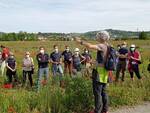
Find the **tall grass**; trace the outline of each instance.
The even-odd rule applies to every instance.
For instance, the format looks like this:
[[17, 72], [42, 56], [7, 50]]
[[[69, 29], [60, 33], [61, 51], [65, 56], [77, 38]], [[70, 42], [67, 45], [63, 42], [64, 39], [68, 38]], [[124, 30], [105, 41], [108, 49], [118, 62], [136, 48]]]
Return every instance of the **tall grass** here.
[[[2, 86], [4, 82], [4, 78], [2, 76], [0, 79], [0, 113], [86, 113], [92, 109], [93, 109], [94, 103], [92, 89], [92, 82], [90, 79], [82, 77], [71, 78], [69, 77], [64, 77], [65, 84], [65, 88], [60, 88], [58, 84], [53, 84], [52, 80], [48, 81], [50, 82], [45, 86], [41, 87], [41, 89], [39, 93], [36, 92], [36, 90], [33, 90], [22, 88], [6, 89], [2, 88]], [[129, 73], [126, 73], [125, 82], [123, 83], [113, 84], [115, 83], [109, 84], [107, 91], [108, 90], [110, 102], [110, 106], [114, 108], [117, 107], [127, 105], [134, 105], [140, 103], [144, 101], [150, 101], [150, 73], [146, 70], [150, 54], [149, 47], [150, 42], [141, 41], [137, 40], [138, 41], [131, 41], [127, 42], [130, 44], [133, 43], [137, 44], [140, 48], [141, 53], [142, 51], [143, 60], [143, 64], [140, 65], [141, 72], [143, 79], [142, 81], [137, 80], [136, 78], [134, 82], [130, 81]], [[11, 50], [15, 52], [16, 57], [18, 65], [18, 75], [20, 79], [22, 78], [21, 63], [22, 59], [24, 55], [24, 51], [29, 50], [31, 51], [31, 55], [33, 56], [35, 61], [35, 65], [37, 66], [37, 63], [35, 59], [35, 56], [39, 46], [44, 46], [47, 48], [47, 52], [50, 53], [51, 50], [52, 52], [52, 47], [54, 43], [59, 45], [62, 51], [64, 47], [64, 43], [70, 45], [71, 43], [72, 50], [77, 45], [73, 42], [18, 42], [4, 42], [1, 44], [3, 44], [11, 48]], [[35, 83], [37, 78], [37, 73], [35, 73], [34, 78]], [[115, 44], [116, 46], [119, 42], [114, 41], [116, 42], [111, 42]], [[92, 52], [93, 57], [95, 57], [95, 52]], [[79, 46], [82, 50], [84, 48], [80, 46]]]

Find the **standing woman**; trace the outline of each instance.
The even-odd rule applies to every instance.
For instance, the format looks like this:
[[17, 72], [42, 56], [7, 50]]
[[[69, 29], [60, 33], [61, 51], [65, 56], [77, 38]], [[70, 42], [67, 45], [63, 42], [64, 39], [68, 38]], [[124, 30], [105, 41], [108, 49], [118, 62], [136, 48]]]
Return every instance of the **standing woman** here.
[[141, 79], [141, 77], [139, 69], [139, 64], [141, 64], [141, 56], [139, 52], [140, 51], [137, 51], [135, 46], [133, 43], [130, 47], [130, 52], [128, 54], [129, 63], [128, 64], [128, 68], [130, 75], [131, 79], [134, 80], [134, 75], [133, 77], [134, 73], [135, 73], [138, 79]]
[[72, 57], [72, 61], [73, 69], [72, 70], [74, 77], [78, 75], [78, 72], [81, 72], [81, 62], [82, 64], [85, 60], [85, 56], [84, 58], [80, 53], [80, 52], [79, 48], [75, 48], [74, 53]]
[[92, 73], [93, 83], [93, 91], [95, 98], [95, 108], [94, 113], [108, 113], [108, 98], [107, 94], [106, 89], [108, 78], [108, 74], [107, 70], [106, 70], [104, 65], [105, 65], [107, 54], [108, 43], [106, 42], [109, 40], [110, 36], [108, 32], [106, 31], [102, 31], [98, 33], [97, 33], [96, 37], [98, 42], [100, 43], [95, 45], [94, 44], [88, 43], [84, 41], [83, 42], [80, 38], [76, 38], [76, 41], [82, 45], [83, 45], [88, 48], [91, 49], [93, 49], [97, 51], [97, 56], [96, 61], [95, 65], [96, 63], [95, 70], [94, 68]]
[[[8, 79], [8, 82], [10, 84], [14, 83], [15, 82], [16, 83], [18, 82], [18, 78], [16, 73], [17, 64], [14, 55], [12, 52], [9, 55], [6, 61], [6, 68], [8, 69], [6, 70], [6, 75]], [[13, 80], [14, 77], [14, 80]], [[14, 82], [13, 81], [14, 81]]]
[[87, 77], [91, 76], [90, 75], [92, 63], [92, 57], [88, 49], [86, 47], [84, 50], [84, 53], [82, 53], [82, 56], [86, 57], [85, 58], [84, 62], [82, 64], [84, 65], [84, 69], [83, 74], [84, 75]]
[[27, 53], [26, 51], [25, 56], [23, 60], [22, 66], [23, 70], [23, 84], [27, 83], [26, 82], [27, 74], [28, 76], [28, 78], [30, 82], [30, 86], [32, 87], [33, 85], [33, 81], [32, 76], [34, 68], [34, 64], [33, 59], [34, 58], [30, 57], [30, 53], [28, 51]]
[[7, 58], [8, 58], [10, 50], [9, 52], [9, 48], [6, 47], [2, 45], [0, 46], [2, 49], [2, 59], [3, 61], [1, 65], [1, 75], [3, 76], [5, 71], [6, 63]]

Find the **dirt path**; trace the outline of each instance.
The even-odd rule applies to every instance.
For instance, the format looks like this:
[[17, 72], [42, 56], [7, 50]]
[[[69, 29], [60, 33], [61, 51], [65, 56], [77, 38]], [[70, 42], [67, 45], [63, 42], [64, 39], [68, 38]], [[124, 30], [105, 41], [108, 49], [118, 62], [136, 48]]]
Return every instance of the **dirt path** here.
[[118, 110], [113, 111], [115, 112], [109, 112], [112, 113], [150, 113], [150, 103], [147, 103], [133, 107], [128, 107], [122, 108]]

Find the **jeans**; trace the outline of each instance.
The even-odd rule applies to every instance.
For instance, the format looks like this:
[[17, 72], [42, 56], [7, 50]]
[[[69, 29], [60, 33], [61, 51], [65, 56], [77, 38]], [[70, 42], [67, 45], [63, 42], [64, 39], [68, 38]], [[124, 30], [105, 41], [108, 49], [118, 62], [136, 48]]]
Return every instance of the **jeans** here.
[[63, 75], [63, 70], [61, 65], [52, 64], [52, 69], [53, 77], [56, 77], [57, 75], [58, 72], [59, 74], [59, 76], [62, 77]]
[[106, 88], [107, 84], [105, 83], [101, 83], [97, 81], [97, 76], [96, 78], [97, 74], [96, 76], [97, 73], [94, 69], [93, 71], [95, 72], [92, 73], [93, 79], [93, 91], [95, 103], [95, 109], [94, 113], [101, 113], [109, 111], [108, 110], [108, 96], [106, 90]]
[[32, 72], [31, 71], [27, 71], [23, 70], [23, 84], [27, 83], [26, 82], [26, 78], [28, 74], [28, 78], [30, 82], [31, 88], [33, 85]]
[[49, 68], [47, 67], [45, 68], [39, 68], [38, 71], [38, 90], [40, 87], [43, 75], [45, 75], [45, 79], [48, 80], [49, 76]]

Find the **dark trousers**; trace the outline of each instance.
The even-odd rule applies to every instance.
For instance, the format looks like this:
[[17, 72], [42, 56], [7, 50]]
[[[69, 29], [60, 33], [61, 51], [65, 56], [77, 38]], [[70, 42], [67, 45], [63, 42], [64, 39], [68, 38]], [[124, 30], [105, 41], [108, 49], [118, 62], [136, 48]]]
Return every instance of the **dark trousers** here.
[[122, 72], [122, 76], [121, 80], [124, 81], [125, 72], [126, 68], [126, 64], [127, 64], [126, 60], [124, 61], [118, 61], [117, 67], [116, 70], [116, 80], [117, 82], [120, 76], [120, 72]]
[[132, 68], [133, 69], [129, 70], [130, 76], [132, 79], [134, 76], [134, 72], [139, 80], [140, 78], [141, 80], [141, 76], [139, 70], [139, 65], [138, 64], [134, 64], [133, 66], [132, 64]]
[[92, 74], [93, 78], [93, 91], [95, 103], [95, 111], [93, 112], [98, 113], [103, 113], [104, 111], [104, 113], [108, 111], [108, 96], [106, 92], [106, 88], [107, 84], [105, 83], [101, 83], [97, 81], [98, 76], [96, 71], [94, 69]]
[[23, 84], [27, 83], [26, 82], [27, 74], [28, 76], [28, 78], [30, 82], [31, 88], [33, 85], [32, 72], [33, 71], [24, 71], [23, 69]]
[[65, 75], [69, 70], [69, 74], [71, 77], [72, 71], [72, 63], [70, 62], [66, 62], [68, 61], [64, 62], [64, 71]]
[[16, 71], [12, 71], [8, 69], [7, 68], [6, 75], [8, 79], [8, 82], [11, 83], [12, 83], [13, 79], [14, 76], [14, 82], [17, 82], [18, 80], [16, 73]]

